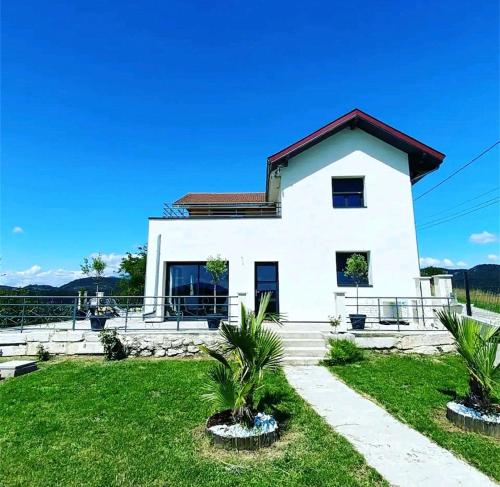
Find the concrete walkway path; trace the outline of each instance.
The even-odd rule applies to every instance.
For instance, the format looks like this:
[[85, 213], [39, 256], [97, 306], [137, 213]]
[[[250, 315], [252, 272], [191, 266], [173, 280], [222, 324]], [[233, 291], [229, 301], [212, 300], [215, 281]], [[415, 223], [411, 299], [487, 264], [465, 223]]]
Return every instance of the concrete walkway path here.
[[326, 368], [318, 366], [285, 366], [285, 373], [289, 382], [308, 403], [339, 433], [348, 439], [365, 458], [368, 464], [374, 468], [390, 483], [395, 486], [428, 486], [443, 487], [447, 486], [488, 487], [497, 485], [485, 475], [408, 426], [400, 422], [380, 407], [351, 389], [331, 374]]

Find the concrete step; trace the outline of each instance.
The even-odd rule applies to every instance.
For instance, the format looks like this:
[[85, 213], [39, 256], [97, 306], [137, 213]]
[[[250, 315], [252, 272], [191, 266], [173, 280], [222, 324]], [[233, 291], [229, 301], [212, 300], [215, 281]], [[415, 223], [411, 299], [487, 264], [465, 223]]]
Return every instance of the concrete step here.
[[325, 340], [322, 338], [286, 338], [282, 340], [283, 344], [285, 348], [294, 347], [325, 347]]
[[328, 350], [324, 347], [290, 347], [285, 349], [285, 357], [288, 358], [288, 357], [303, 356], [323, 358]]
[[283, 365], [318, 365], [320, 361], [321, 360], [317, 357], [301, 356], [297, 356], [293, 357], [287, 357], [282, 361]]

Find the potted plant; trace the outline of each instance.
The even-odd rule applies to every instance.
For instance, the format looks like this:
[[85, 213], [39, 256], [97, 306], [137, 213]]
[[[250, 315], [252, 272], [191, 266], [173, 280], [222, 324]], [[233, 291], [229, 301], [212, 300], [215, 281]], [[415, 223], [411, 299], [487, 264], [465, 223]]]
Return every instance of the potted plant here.
[[96, 284], [96, 292], [95, 305], [91, 302], [88, 315], [91, 323], [91, 329], [94, 331], [99, 331], [103, 330], [108, 316], [99, 312], [99, 282], [102, 277], [107, 266], [103, 260], [101, 254], [96, 255], [98, 256], [93, 256], [90, 261], [86, 256], [81, 267], [82, 273], [93, 278]]
[[221, 258], [219, 254], [215, 257], [209, 256], [205, 266], [206, 271], [210, 274], [213, 286], [213, 294], [214, 296], [213, 313], [207, 313], [207, 320], [209, 329], [218, 329], [223, 315], [217, 312], [217, 286], [225, 276], [227, 274], [228, 268], [227, 261]]
[[365, 329], [366, 315], [364, 314], [359, 314], [359, 284], [367, 278], [368, 272], [368, 263], [363, 255], [355, 253], [348, 258], [344, 270], [344, 274], [349, 277], [352, 278], [356, 285], [356, 314], [349, 314], [350, 321], [353, 329]]

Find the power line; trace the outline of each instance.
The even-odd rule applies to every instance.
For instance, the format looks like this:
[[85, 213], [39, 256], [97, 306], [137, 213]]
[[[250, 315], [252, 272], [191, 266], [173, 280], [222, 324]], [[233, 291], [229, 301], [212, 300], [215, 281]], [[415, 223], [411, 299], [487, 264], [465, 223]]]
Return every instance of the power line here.
[[455, 209], [465, 204], [478, 199], [482, 197], [497, 191], [500, 187], [497, 186], [497, 187], [486, 192], [480, 194], [472, 198], [470, 198], [459, 203], [453, 206], [446, 209], [433, 214], [429, 217], [433, 217], [447, 212]]
[[500, 198], [487, 204], [483, 204], [483, 205], [465, 212], [463, 212], [454, 216], [439, 220], [438, 220], [433, 223], [429, 222], [418, 230], [425, 230], [438, 225], [443, 224], [469, 214], [480, 210], [490, 206], [494, 205], [500, 201]]
[[467, 167], [479, 159], [490, 151], [496, 146], [500, 143], [500, 140], [499, 140], [489, 147], [481, 152], [481, 153], [465, 164], [459, 168], [454, 172], [431, 188], [418, 196], [414, 200], [415, 202], [435, 189], [440, 186], [447, 181]]

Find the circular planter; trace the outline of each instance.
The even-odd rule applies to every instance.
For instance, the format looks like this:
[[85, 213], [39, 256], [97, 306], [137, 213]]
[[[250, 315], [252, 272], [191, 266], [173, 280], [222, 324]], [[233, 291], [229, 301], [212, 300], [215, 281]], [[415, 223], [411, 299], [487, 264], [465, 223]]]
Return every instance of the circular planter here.
[[447, 404], [446, 418], [451, 422], [462, 429], [482, 434], [500, 439], [500, 415], [484, 415], [471, 408], [466, 407], [462, 404], [452, 401]]
[[359, 330], [363, 330], [365, 327], [366, 315], [364, 314], [349, 314], [350, 322], [351, 320], [352, 329]]
[[107, 318], [108, 317], [102, 316], [90, 316], [91, 330], [94, 331], [101, 331], [104, 329]]
[[240, 437], [224, 436], [218, 434], [209, 428], [213, 426], [220, 425], [227, 425], [231, 424], [231, 416], [230, 411], [225, 411], [212, 415], [207, 421], [205, 431], [214, 445], [221, 448], [241, 450], [255, 450], [272, 445], [276, 441], [279, 439], [279, 428], [272, 432], [266, 432], [251, 436]]

